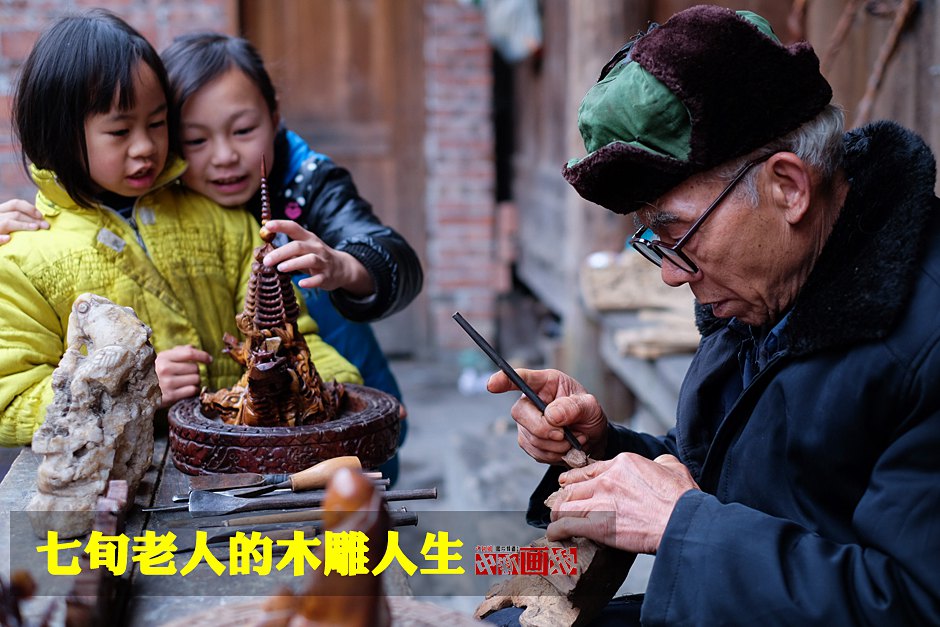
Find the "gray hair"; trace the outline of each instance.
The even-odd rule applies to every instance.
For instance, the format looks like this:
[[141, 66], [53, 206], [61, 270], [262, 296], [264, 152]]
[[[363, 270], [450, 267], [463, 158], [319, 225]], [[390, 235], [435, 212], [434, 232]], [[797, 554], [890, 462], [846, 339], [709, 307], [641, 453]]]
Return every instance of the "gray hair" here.
[[[716, 168], [712, 173], [719, 180], [729, 183], [748, 161], [766, 155], [778, 152], [792, 152], [820, 174], [824, 182], [829, 182], [842, 161], [843, 155], [844, 114], [842, 108], [837, 105], [829, 104], [814, 118], [788, 134], [771, 142], [752, 152]], [[754, 168], [743, 178], [736, 191], [738, 195], [744, 198], [752, 205], [756, 206], [759, 200], [759, 196], [756, 184], [758, 168]]]

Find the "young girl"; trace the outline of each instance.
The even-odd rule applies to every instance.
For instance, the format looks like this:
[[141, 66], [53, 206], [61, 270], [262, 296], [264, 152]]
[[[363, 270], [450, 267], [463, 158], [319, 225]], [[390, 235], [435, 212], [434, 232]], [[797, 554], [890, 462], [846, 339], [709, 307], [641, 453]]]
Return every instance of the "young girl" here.
[[[185, 165], [171, 154], [178, 138], [165, 70], [156, 52], [134, 29], [109, 12], [98, 10], [58, 21], [40, 37], [23, 66], [13, 102], [13, 123], [30, 173], [39, 188], [35, 205], [50, 228], [19, 233], [0, 249], [0, 393], [0, 445], [28, 444], [52, 396], [51, 375], [62, 354], [71, 303], [82, 292], [93, 292], [130, 307], [151, 327], [164, 406], [197, 393], [203, 384], [212, 389], [233, 385], [241, 373], [240, 365], [222, 355], [224, 332], [236, 333], [234, 317], [242, 308], [254, 247], [260, 243], [256, 225], [246, 213], [224, 210], [212, 201], [175, 184]], [[315, 323], [305, 314], [298, 323], [323, 379], [360, 382], [359, 372], [315, 335]]]
[[[244, 205], [257, 219], [260, 215], [259, 187], [262, 155], [269, 169], [268, 184], [274, 220], [267, 224], [269, 230], [286, 236], [264, 262], [286, 272], [303, 272], [310, 276], [299, 280], [309, 310], [319, 324], [322, 337], [359, 368], [366, 384], [401, 398], [399, 387], [369, 325], [357, 323], [380, 318], [405, 308], [420, 291], [423, 275], [416, 253], [398, 233], [379, 222], [368, 203], [359, 196], [349, 172], [309, 148], [301, 138], [280, 124], [275, 88], [257, 50], [246, 40], [216, 33], [200, 33], [178, 37], [162, 54], [173, 90], [175, 106], [180, 113], [183, 154], [189, 165], [182, 182], [228, 208]], [[394, 482], [398, 473], [398, 456], [380, 468]], [[407, 424], [403, 422], [400, 441], [404, 440]]]
[[277, 264], [282, 271], [299, 271], [310, 275], [297, 283], [304, 289], [308, 308], [320, 325], [321, 335], [360, 369], [366, 384], [400, 397], [400, 391], [369, 325], [349, 321], [364, 322], [390, 315], [408, 305], [421, 289], [422, 271], [415, 252], [397, 232], [379, 222], [368, 203], [359, 196], [349, 173], [325, 156], [311, 150], [302, 139], [279, 124], [278, 105], [274, 87], [257, 50], [246, 40], [215, 33], [199, 33], [179, 37], [162, 54], [181, 119], [182, 149], [189, 166], [182, 182], [227, 207], [245, 205], [257, 219], [260, 215], [259, 187], [262, 155], [266, 159], [273, 217], [280, 220], [269, 223], [269, 229], [282, 235], [279, 248], [264, 261], [269, 265]]

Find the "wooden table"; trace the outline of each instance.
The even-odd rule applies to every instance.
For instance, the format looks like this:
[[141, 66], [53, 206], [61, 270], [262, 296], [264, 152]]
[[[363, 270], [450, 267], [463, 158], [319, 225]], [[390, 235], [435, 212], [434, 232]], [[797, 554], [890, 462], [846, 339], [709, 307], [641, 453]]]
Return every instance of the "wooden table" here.
[[[294, 577], [288, 568], [278, 572], [274, 567], [268, 576], [216, 574], [204, 562], [186, 576], [142, 576], [133, 563], [123, 578], [128, 588], [127, 625], [161, 625], [202, 610], [271, 595], [281, 585], [300, 590], [312, 571], [303, 578]], [[0, 486], [0, 574], [9, 582], [10, 571], [27, 567], [37, 580], [39, 597], [24, 604], [24, 613], [35, 621], [51, 606], [56, 605], [55, 617], [63, 618], [65, 602], [73, 580], [69, 577], [54, 577], [47, 572], [45, 558], [37, 554], [34, 547], [46, 544], [45, 540], [38, 540], [31, 530], [24, 512], [35, 490], [35, 477], [41, 458], [27, 448], [19, 454]], [[188, 478], [177, 470], [168, 459], [166, 440], [158, 437], [155, 447], [154, 463], [139, 487], [124, 533], [132, 539], [146, 530], [161, 534], [171, 528], [181, 541], [194, 532], [193, 521], [188, 512], [153, 514], [141, 513], [140, 508], [170, 503], [172, 494], [188, 492]], [[411, 597], [407, 577], [396, 566], [383, 572], [383, 584], [390, 597]], [[78, 555], [86, 543], [83, 538], [80, 548], [61, 552], [59, 562], [64, 564], [73, 555]], [[228, 568], [228, 548], [224, 546], [212, 551]], [[183, 567], [192, 554], [173, 556], [178, 570]], [[188, 528], [173, 528], [177, 524], [185, 524]]]

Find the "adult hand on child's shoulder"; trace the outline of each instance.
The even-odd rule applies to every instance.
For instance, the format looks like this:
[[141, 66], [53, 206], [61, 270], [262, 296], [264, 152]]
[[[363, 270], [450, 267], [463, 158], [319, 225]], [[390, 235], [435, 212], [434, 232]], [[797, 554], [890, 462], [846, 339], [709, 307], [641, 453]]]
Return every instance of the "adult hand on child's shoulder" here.
[[12, 199], [0, 204], [0, 245], [7, 243], [11, 239], [10, 234], [14, 232], [44, 229], [49, 229], [49, 224], [44, 219], [42, 213], [32, 204], [22, 199]]
[[282, 272], [301, 272], [311, 275], [299, 281], [299, 286], [305, 288], [318, 288], [329, 291], [342, 289], [358, 297], [367, 297], [376, 290], [371, 276], [359, 260], [348, 253], [334, 249], [328, 245], [316, 235], [295, 222], [288, 220], [272, 220], [265, 225], [270, 232], [286, 234], [292, 241], [275, 249], [264, 258], [264, 264], [269, 267], [274, 266]]
[[212, 356], [208, 353], [188, 345], [180, 345], [158, 353], [156, 359], [156, 370], [162, 394], [161, 407], [168, 407], [177, 401], [197, 395], [200, 391], [201, 383], [198, 366], [199, 363], [208, 364], [212, 362]]

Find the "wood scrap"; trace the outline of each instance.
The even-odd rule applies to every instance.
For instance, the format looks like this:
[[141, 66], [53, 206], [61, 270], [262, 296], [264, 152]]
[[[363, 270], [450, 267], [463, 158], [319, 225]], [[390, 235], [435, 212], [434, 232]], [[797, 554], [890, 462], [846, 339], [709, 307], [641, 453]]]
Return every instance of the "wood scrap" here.
[[626, 577], [636, 555], [598, 544], [586, 538], [578, 537], [559, 542], [548, 541], [543, 535], [529, 546], [564, 549], [577, 548], [578, 575], [538, 575], [516, 576], [493, 586], [475, 612], [475, 617], [482, 618], [500, 609], [512, 606], [526, 608], [518, 620], [523, 627], [555, 627], [563, 625], [576, 627], [589, 624], [610, 600]]
[[613, 341], [620, 355], [627, 355], [644, 359], [654, 359], [671, 354], [695, 352], [701, 338], [698, 330], [693, 327], [681, 326], [666, 324], [624, 329], [620, 329], [614, 332]]
[[620, 253], [595, 253], [581, 269], [579, 273], [582, 298], [588, 308], [598, 312], [625, 311], [647, 309], [662, 309], [688, 312], [687, 315], [692, 316], [694, 298], [688, 286], [674, 288], [663, 283], [659, 269], [631, 250]]
[[[549, 541], [544, 535], [528, 546], [535, 548], [546, 548], [550, 551], [569, 551], [575, 548], [577, 556], [577, 572], [573, 574], [559, 572], [547, 574], [515, 576], [492, 586], [474, 613], [475, 618], [483, 618], [498, 610], [512, 606], [525, 608], [519, 619], [521, 627], [553, 627], [563, 625], [575, 627], [589, 624], [609, 602], [625, 579], [637, 555], [597, 543], [587, 538], [575, 537], [561, 541]], [[563, 459], [572, 467], [583, 467], [596, 462], [582, 452], [571, 449]], [[562, 498], [563, 490], [559, 488], [544, 501], [551, 509]], [[581, 455], [571, 455], [572, 451]]]
[[[75, 578], [70, 592], [66, 600], [66, 612], [65, 623], [67, 627], [92, 627], [100, 625], [121, 625], [127, 598], [128, 580], [114, 575], [108, 568], [91, 569], [89, 554], [83, 552], [79, 559], [82, 571]], [[99, 498], [95, 510], [95, 515], [92, 529], [106, 536], [115, 536], [123, 533], [129, 494], [128, 482], [121, 480], [110, 480], [105, 496]]]
[[[0, 625], [7, 626], [28, 627], [31, 623], [25, 620], [21, 608], [21, 603], [34, 597], [37, 591], [37, 586], [29, 572], [24, 570], [11, 572], [9, 584], [0, 577]], [[51, 624], [52, 613], [55, 608], [55, 604], [50, 604], [45, 613], [37, 623], [38, 627], [46, 627]]]

